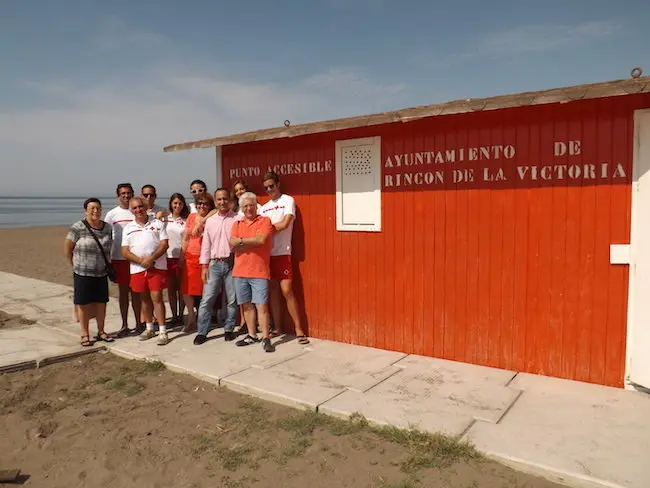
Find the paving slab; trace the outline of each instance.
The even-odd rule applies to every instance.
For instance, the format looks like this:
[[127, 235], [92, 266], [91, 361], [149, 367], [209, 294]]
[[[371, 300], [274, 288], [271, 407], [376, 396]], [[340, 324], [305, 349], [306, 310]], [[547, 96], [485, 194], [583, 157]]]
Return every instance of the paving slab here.
[[406, 354], [313, 339], [310, 345], [303, 347], [292, 341], [277, 348], [276, 353], [285, 347], [295, 347], [302, 348], [303, 354], [261, 371], [250, 369], [226, 378], [221, 382], [224, 386], [269, 400], [300, 408], [317, 409], [319, 405], [349, 389], [363, 392], [401, 370], [391, 365], [402, 358]]
[[303, 347], [308, 353], [287, 363], [282, 364], [274, 368], [274, 373], [283, 373], [289, 375], [303, 375], [308, 380], [362, 392], [367, 390], [401, 370], [393, 364], [404, 358], [407, 354], [372, 348], [315, 339], [311, 339], [311, 344]]
[[508, 462], [515, 466], [543, 473], [552, 472], [587, 486], [600, 486], [638, 488], [647, 488], [650, 484], [648, 477], [648, 466], [650, 447], [650, 395], [637, 392], [578, 382], [520, 373], [510, 386], [523, 390], [522, 395], [499, 424], [477, 423], [468, 431], [466, 438], [475, 444], [478, 449]]
[[7, 303], [18, 300], [25, 301], [61, 295], [71, 292], [72, 288], [67, 286], [43, 281], [24, 277], [10, 273], [0, 272], [0, 304]]
[[186, 372], [205, 379], [218, 383], [221, 379], [250, 368], [254, 368], [259, 371], [299, 356], [306, 352], [294, 343], [286, 343], [278, 346], [275, 353], [265, 353], [260, 346], [237, 347], [233, 342], [224, 342], [223, 333], [221, 329], [217, 331], [211, 331], [208, 342], [200, 346], [194, 346], [193, 341], [195, 334], [187, 334], [180, 332], [169, 332], [170, 342], [167, 346], [158, 346], [155, 338], [145, 341], [139, 341], [136, 336], [118, 340], [108, 345], [109, 349], [118, 354], [126, 357], [160, 361], [166, 364], [169, 368]]
[[319, 411], [346, 419], [353, 413], [360, 413], [372, 422], [383, 425], [391, 425], [403, 428], [416, 428], [427, 431], [442, 432], [454, 436], [460, 436], [477, 420], [497, 422], [520, 395], [520, 391], [506, 386], [515, 373], [496, 369], [476, 366], [468, 367], [462, 363], [418, 356], [410, 356], [394, 364], [403, 370], [363, 393], [347, 391], [319, 406]]
[[345, 387], [314, 381], [303, 375], [299, 374], [287, 375], [283, 372], [274, 371], [274, 368], [263, 370], [252, 368], [222, 379], [221, 384], [235, 391], [251, 395], [266, 400], [301, 409], [314, 410], [321, 404], [345, 391]]
[[38, 361], [44, 358], [65, 354], [74, 353], [86, 349], [81, 347], [73, 338], [65, 336], [50, 328], [37, 324], [26, 324], [0, 328], [0, 367], [28, 361]]

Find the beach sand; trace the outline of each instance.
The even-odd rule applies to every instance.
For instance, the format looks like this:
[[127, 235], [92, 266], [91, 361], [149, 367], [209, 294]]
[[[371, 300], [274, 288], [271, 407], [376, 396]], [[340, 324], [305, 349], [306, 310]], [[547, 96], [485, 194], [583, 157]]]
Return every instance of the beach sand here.
[[34, 228], [0, 229], [0, 239], [2, 252], [0, 254], [0, 271], [11, 273], [42, 280], [72, 286], [72, 270], [64, 255], [63, 247], [68, 227], [36, 227]]

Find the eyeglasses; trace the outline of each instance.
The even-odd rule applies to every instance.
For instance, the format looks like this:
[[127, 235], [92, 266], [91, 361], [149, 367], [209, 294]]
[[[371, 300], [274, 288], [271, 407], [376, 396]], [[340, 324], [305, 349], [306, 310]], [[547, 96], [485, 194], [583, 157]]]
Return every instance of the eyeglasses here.
[[141, 195], [145, 198], [154, 198], [156, 195], [152, 193], [144, 193]]
[[265, 184], [264, 189], [268, 191], [269, 190], [275, 188], [275, 184], [269, 184], [271, 185], [266, 185]]
[[206, 202], [197, 202], [196, 205], [197, 207], [202, 206], [206, 206], [210, 205]]
[[205, 189], [199, 189], [197, 190], [191, 190], [191, 193], [194, 194], [200, 194], [205, 192]]

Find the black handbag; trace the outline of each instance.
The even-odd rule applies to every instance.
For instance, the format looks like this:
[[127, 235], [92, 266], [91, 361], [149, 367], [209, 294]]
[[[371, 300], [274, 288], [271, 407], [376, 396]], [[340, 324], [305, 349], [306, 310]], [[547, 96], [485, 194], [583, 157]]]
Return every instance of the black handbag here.
[[100, 242], [98, 238], [86, 220], [84, 219], [82, 222], [91, 234], [98, 246], [102, 254], [103, 258], [105, 262], [105, 268], [106, 274], [108, 278], [111, 282], [117, 282], [117, 274], [115, 269], [108, 259]]

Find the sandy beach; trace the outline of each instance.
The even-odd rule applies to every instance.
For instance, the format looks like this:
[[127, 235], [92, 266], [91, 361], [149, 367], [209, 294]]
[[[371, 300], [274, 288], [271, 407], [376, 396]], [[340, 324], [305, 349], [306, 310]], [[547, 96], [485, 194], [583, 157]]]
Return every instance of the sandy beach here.
[[11, 273], [66, 285], [72, 285], [72, 270], [63, 253], [63, 243], [69, 227], [43, 227], [8, 229], [0, 229], [0, 240], [2, 244], [0, 256], [0, 271]]

